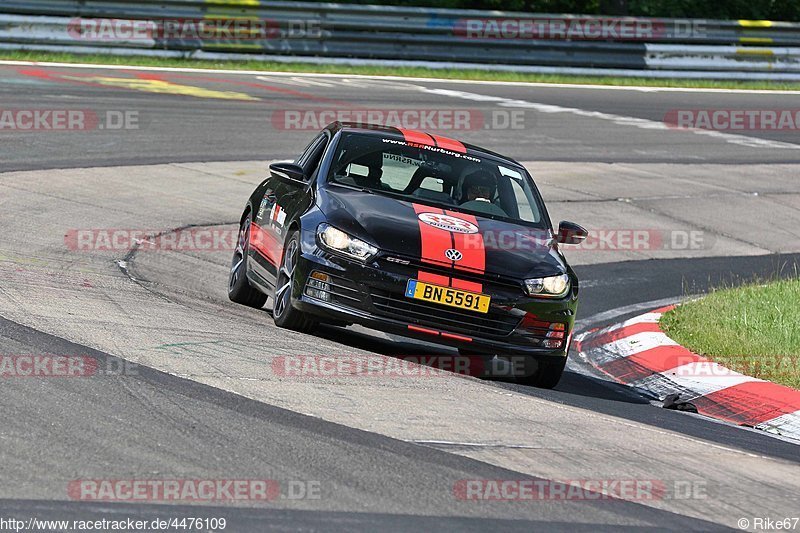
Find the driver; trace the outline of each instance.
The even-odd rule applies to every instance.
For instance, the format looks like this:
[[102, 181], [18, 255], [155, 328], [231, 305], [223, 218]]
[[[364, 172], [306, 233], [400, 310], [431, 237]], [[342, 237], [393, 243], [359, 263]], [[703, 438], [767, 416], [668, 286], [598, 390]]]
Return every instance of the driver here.
[[462, 189], [463, 193], [461, 207], [473, 211], [490, 215], [507, 216], [504, 210], [493, 202], [498, 189], [497, 177], [484, 170], [478, 170], [464, 177]]
[[461, 203], [476, 201], [488, 202], [491, 203], [497, 191], [497, 182], [496, 178], [486, 171], [478, 170], [466, 176], [464, 180], [464, 189], [465, 193]]

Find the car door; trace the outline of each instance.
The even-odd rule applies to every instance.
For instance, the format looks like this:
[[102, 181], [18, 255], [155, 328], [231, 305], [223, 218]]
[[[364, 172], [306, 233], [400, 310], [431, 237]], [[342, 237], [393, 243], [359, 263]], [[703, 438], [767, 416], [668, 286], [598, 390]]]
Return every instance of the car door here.
[[329, 139], [328, 132], [323, 132], [313, 139], [302, 153], [294, 162], [304, 168], [305, 175], [311, 177], [307, 183], [290, 182], [272, 175], [266, 180], [264, 193], [259, 204], [255, 210], [254, 223], [266, 253], [256, 254], [252, 270], [261, 277], [270, 285], [274, 287], [282, 258], [283, 247], [291, 224], [309, 208], [312, 202], [311, 185], [316, 178], [318, 168]]

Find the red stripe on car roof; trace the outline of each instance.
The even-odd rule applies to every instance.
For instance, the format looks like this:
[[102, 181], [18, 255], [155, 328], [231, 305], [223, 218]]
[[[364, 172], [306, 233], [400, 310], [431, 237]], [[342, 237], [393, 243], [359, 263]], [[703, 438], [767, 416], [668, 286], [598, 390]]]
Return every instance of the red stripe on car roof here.
[[410, 143], [426, 145], [431, 146], [437, 146], [432, 136], [428, 134], [414, 130], [405, 129], [401, 128], [397, 128], [403, 136], [406, 142]]
[[467, 150], [463, 143], [453, 139], [420, 131], [401, 128], [396, 128], [403, 136], [406, 142], [411, 143], [438, 147], [455, 152], [465, 154]]
[[455, 152], [465, 154], [466, 152], [466, 147], [459, 141], [445, 137], [429, 134], [433, 138], [436, 143], [438, 147], [449, 150]]

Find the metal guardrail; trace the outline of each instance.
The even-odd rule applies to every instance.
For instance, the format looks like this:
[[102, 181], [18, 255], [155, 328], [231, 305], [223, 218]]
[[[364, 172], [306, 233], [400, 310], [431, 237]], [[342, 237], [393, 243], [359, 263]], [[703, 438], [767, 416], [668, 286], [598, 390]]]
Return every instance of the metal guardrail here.
[[[800, 23], [760, 21], [730, 21], [592, 17], [467, 10], [428, 9], [381, 6], [296, 2], [261, 2], [257, 0], [141, 0], [137, 2], [117, 0], [2, 0], [0, 7], [0, 44], [2, 48], [38, 49], [58, 47], [75, 51], [107, 49], [111, 53], [134, 53], [138, 50], [251, 54], [305, 58], [351, 58], [360, 60], [422, 62], [445, 65], [456, 63], [494, 68], [507, 66], [702, 72], [751, 73], [800, 75]], [[240, 21], [246, 33], [260, 22], [268, 24], [267, 34], [243, 35], [227, 32], [222, 38], [187, 36], [168, 31], [168, 21], [193, 21], [203, 25], [222, 20]], [[82, 27], [110, 19], [119, 27], [122, 21], [151, 21], [147, 38], [90, 38]]]

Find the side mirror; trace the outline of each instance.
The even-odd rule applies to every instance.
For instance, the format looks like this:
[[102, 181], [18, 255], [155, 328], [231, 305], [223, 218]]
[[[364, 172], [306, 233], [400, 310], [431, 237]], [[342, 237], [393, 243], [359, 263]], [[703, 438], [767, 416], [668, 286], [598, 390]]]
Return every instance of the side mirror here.
[[308, 176], [306, 176], [303, 168], [297, 164], [291, 163], [280, 162], [271, 164], [269, 168], [272, 175], [288, 183], [298, 185], [305, 185], [308, 181]]
[[561, 221], [559, 224], [558, 233], [556, 237], [556, 241], [563, 244], [580, 244], [587, 238], [588, 232], [585, 228], [575, 223], [567, 221]]

